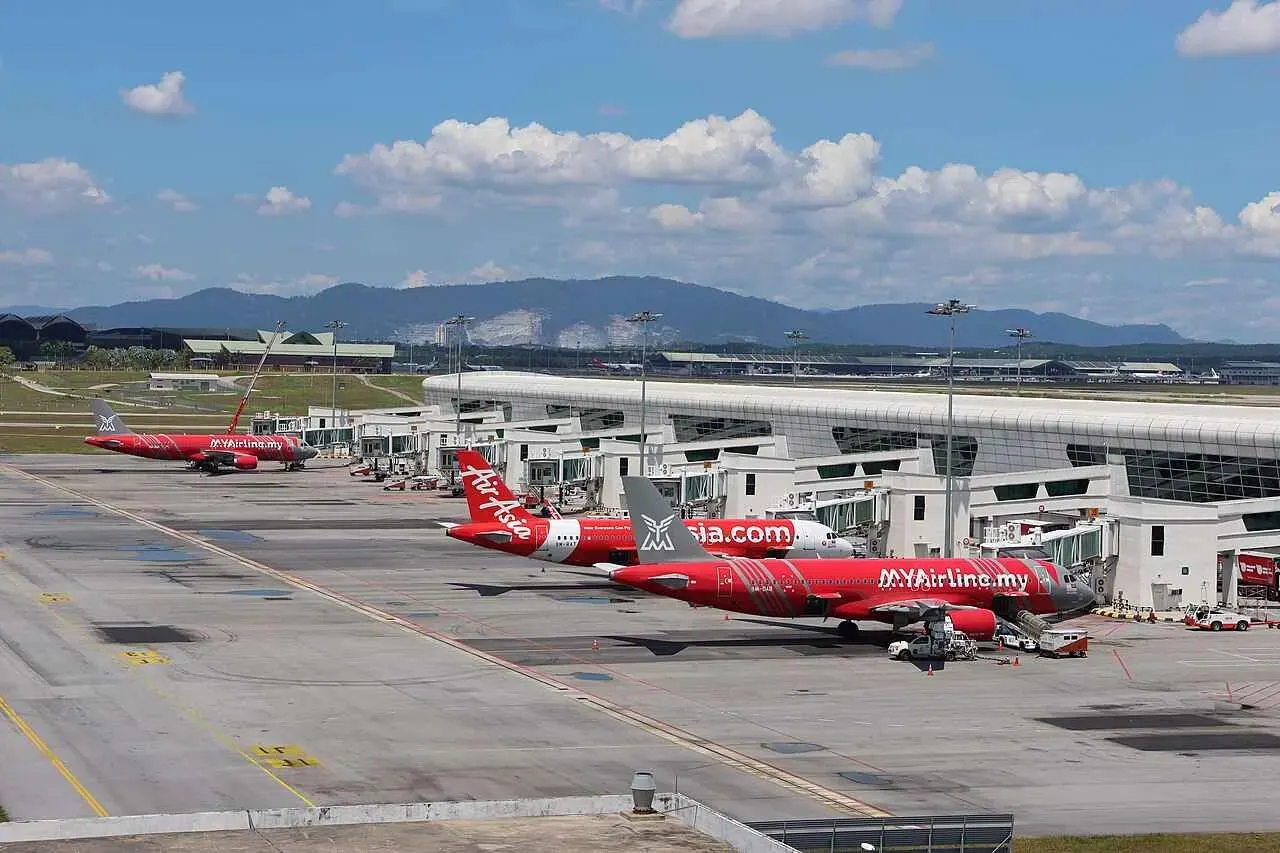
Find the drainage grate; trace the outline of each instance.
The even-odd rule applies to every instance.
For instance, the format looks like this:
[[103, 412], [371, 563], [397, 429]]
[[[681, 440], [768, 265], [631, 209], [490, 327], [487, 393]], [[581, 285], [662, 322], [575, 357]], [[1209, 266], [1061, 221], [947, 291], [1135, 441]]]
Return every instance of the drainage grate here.
[[1192, 752], [1227, 750], [1280, 750], [1280, 737], [1264, 732], [1243, 732], [1235, 733], [1178, 734], [1162, 735], [1138, 735], [1113, 737], [1106, 740], [1141, 751]]
[[1035, 719], [1067, 730], [1076, 731], [1143, 729], [1205, 728], [1228, 726], [1232, 724], [1216, 718], [1198, 714], [1176, 713], [1155, 713], [1151, 714], [1106, 714], [1082, 716], [1040, 717]]
[[117, 644], [143, 644], [148, 645], [196, 642], [197, 636], [173, 626], [140, 625], [110, 626], [98, 624], [94, 627], [106, 642]]
[[783, 754], [798, 754], [826, 750], [825, 746], [818, 744], [806, 742], [768, 742], [760, 744], [765, 748]]

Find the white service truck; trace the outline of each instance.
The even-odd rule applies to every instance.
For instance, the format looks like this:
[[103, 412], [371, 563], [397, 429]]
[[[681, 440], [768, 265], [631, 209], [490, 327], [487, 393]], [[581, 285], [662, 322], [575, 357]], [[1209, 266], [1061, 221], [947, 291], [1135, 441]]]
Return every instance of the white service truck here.
[[974, 660], [977, 656], [977, 644], [962, 631], [955, 630], [949, 617], [939, 620], [926, 623], [926, 633], [910, 640], [895, 641], [888, 646], [888, 654], [891, 659], [902, 660]]

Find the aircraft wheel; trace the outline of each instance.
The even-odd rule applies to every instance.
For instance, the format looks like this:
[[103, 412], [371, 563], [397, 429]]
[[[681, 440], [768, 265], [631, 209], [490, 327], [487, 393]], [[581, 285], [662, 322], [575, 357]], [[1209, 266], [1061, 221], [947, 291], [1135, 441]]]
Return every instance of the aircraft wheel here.
[[852, 620], [843, 620], [837, 627], [837, 632], [840, 637], [848, 639], [852, 639], [857, 637], [859, 633], [859, 628]]

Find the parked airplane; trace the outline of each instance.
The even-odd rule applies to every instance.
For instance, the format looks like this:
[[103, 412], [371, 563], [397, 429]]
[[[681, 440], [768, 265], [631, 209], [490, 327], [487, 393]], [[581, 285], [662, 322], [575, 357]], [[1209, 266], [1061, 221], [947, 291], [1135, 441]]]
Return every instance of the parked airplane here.
[[[626, 519], [599, 518], [539, 518], [528, 512], [480, 452], [462, 448], [457, 455], [471, 520], [468, 524], [444, 524], [450, 537], [479, 546], [544, 561], [589, 567], [603, 561], [628, 565], [636, 561], [636, 548], [630, 525]], [[714, 553], [727, 556], [832, 558], [851, 555], [854, 548], [825, 525], [809, 520], [772, 519], [686, 519], [683, 526]]]
[[631, 363], [603, 362], [596, 358], [592, 358], [589, 363], [590, 367], [597, 370], [607, 370], [613, 372], [635, 373], [641, 371], [642, 367], [640, 363]]
[[315, 457], [318, 451], [298, 437], [282, 435], [249, 435], [230, 432], [219, 434], [140, 434], [132, 432], [104, 400], [95, 397], [91, 404], [98, 425], [97, 434], [85, 438], [84, 443], [106, 450], [153, 459], [187, 461], [190, 467], [216, 473], [223, 466], [237, 470], [254, 470], [260, 461], [278, 461], [284, 463], [286, 470], [300, 469], [306, 460]]
[[635, 539], [639, 544], [639, 564], [630, 566], [599, 564], [618, 583], [699, 606], [777, 618], [817, 617], [841, 619], [838, 631], [843, 636], [855, 636], [858, 620], [891, 623], [897, 630], [912, 622], [939, 623], [949, 616], [954, 627], [975, 639], [990, 640], [997, 627], [997, 617], [1021, 622], [1023, 613], [1063, 618], [1089, 609], [1096, 598], [1090, 585], [1046, 560], [1024, 559], [918, 558], [806, 560], [719, 557], [707, 552], [687, 530], [674, 523], [676, 516], [652, 484], [642, 477], [622, 478]]

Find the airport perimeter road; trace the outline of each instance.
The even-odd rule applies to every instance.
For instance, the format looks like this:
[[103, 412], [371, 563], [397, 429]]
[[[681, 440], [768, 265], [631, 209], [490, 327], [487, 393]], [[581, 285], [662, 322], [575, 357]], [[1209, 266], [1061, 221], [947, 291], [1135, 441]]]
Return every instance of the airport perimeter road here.
[[[50, 486], [12, 475], [0, 479], [11, 554], [24, 568], [4, 570], [23, 630], [65, 633], [60, 617], [79, 625], [124, 618], [191, 631], [193, 642], [147, 645], [170, 659], [165, 664], [105, 669], [78, 692], [42, 702], [50, 688], [12, 662], [0, 692], [42, 733], [93, 790], [95, 775], [145, 741], [163, 770], [190, 743], [217, 762], [206, 793], [193, 786], [190, 800], [281, 802], [291, 796], [269, 778], [239, 784], [256, 769], [178, 711], [167, 717], [132, 680], [144, 674], [241, 745], [290, 745], [321, 763], [279, 770], [282, 778], [315, 803], [621, 791], [637, 766], [654, 769], [662, 789], [675, 787], [742, 820], [805, 818], [877, 809], [899, 814], [1013, 811], [1021, 833], [1280, 829], [1267, 782], [1280, 743], [1280, 630], [1214, 634], [1085, 618], [1094, 638], [1089, 658], [1057, 661], [1022, 655], [1017, 667], [987, 659], [941, 667], [933, 674], [886, 657], [882, 632], [848, 643], [819, 622], [780, 623], [736, 617], [614, 587], [592, 570], [559, 567], [487, 552], [450, 540], [430, 522], [464, 515], [463, 501], [410, 492], [388, 492], [337, 469], [208, 477], [142, 461], [32, 457], [15, 461]], [[122, 716], [113, 703], [164, 734], [102, 734]], [[119, 648], [68, 634], [62, 641], [87, 659]], [[71, 602], [38, 605], [40, 592], [70, 592]], [[57, 489], [64, 487], [103, 503], [87, 503]], [[79, 730], [68, 719], [94, 721]]]
[[[212, 478], [161, 464], [87, 466], [83, 458], [6, 458], [0, 479], [0, 696], [8, 723], [0, 728], [6, 771], [0, 775], [0, 802], [15, 819], [346, 803], [506, 798], [626, 792], [635, 769], [653, 769], [667, 787], [684, 767], [699, 766], [698, 792], [735, 811], [767, 817], [840, 815], [857, 802], [732, 756], [570, 690], [543, 683], [529, 673], [413, 625], [439, 618], [423, 607], [396, 605], [375, 585], [359, 590], [372, 607], [397, 607], [404, 621], [313, 586], [306, 590], [225, 549], [251, 551], [269, 542], [281, 558], [272, 563], [317, 578], [360, 568], [406, 579], [434, 563], [452, 576], [473, 577], [484, 556], [439, 565], [438, 530], [421, 530], [424, 502], [401, 501], [393, 510], [342, 472], [258, 473]], [[130, 517], [59, 490], [65, 485], [144, 513]], [[148, 518], [194, 530], [171, 535]], [[335, 502], [335, 491], [359, 490], [349, 505]], [[44, 481], [31, 480], [10, 467], [15, 460]], [[437, 500], [435, 512], [457, 510], [459, 502]], [[362, 516], [369, 526], [360, 530], [341, 523]], [[267, 529], [240, 529], [254, 521]]]

